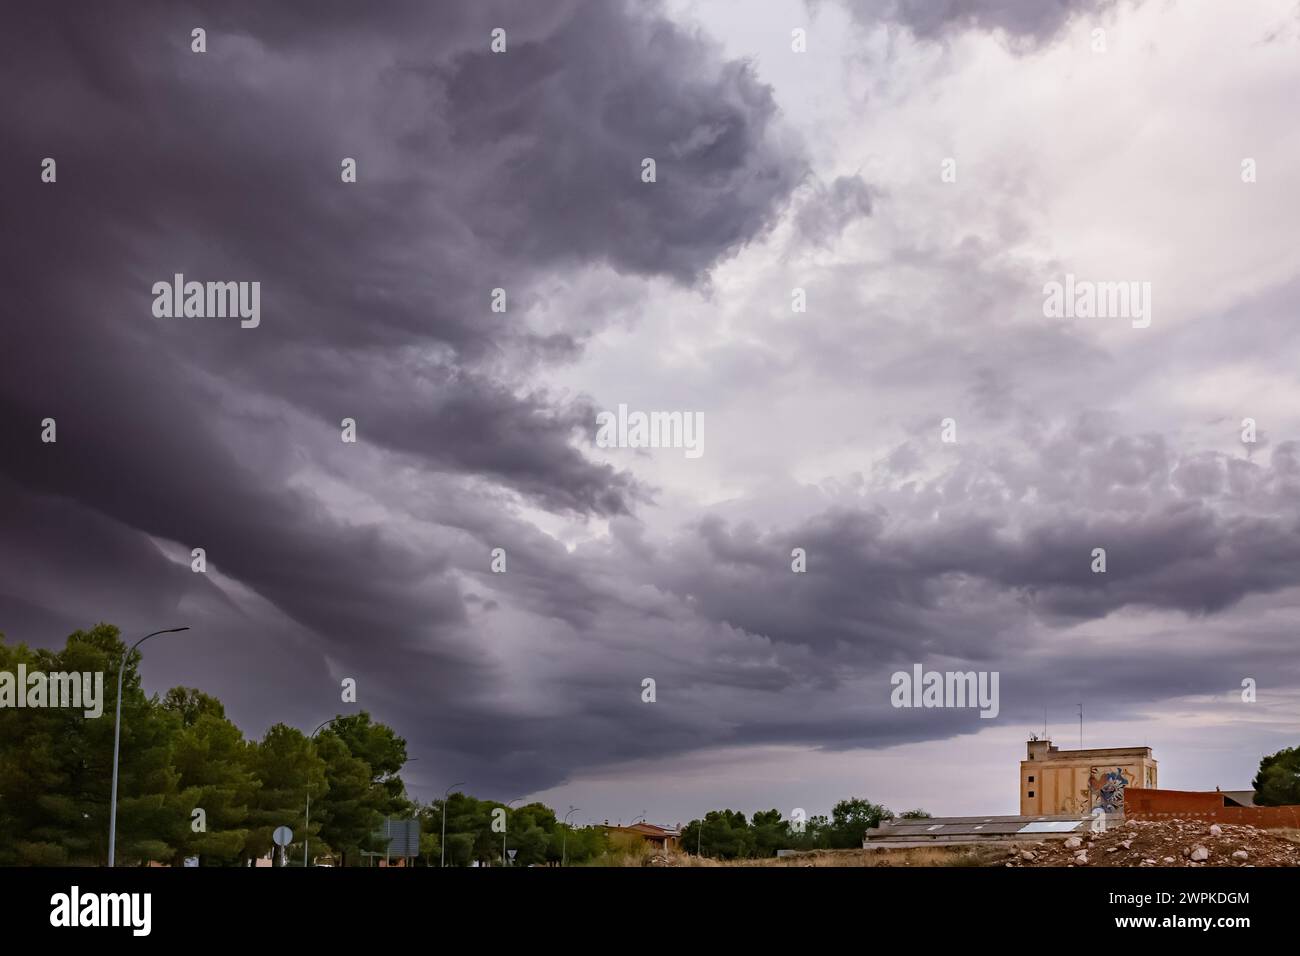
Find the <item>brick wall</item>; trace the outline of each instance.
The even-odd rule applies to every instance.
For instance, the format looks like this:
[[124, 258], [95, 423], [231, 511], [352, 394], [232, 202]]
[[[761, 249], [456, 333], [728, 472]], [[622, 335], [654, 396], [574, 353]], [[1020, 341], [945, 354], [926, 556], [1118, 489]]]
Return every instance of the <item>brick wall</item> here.
[[1193, 819], [1229, 824], [1250, 825], [1265, 829], [1300, 828], [1300, 806], [1264, 807], [1245, 807], [1225, 806], [1223, 795], [1217, 792], [1200, 792], [1134, 788], [1130, 787], [1125, 792], [1125, 818], [1138, 820]]

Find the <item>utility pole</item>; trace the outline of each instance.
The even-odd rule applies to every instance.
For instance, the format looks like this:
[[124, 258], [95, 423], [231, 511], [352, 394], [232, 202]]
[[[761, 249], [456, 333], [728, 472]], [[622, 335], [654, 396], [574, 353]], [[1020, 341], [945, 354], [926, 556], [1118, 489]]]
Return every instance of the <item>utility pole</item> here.
[[110, 831], [108, 847], [108, 864], [110, 868], [115, 866], [116, 826], [120, 740], [123, 678], [125, 665], [131, 654], [144, 642], [154, 636], [161, 634], [176, 633], [189, 630], [187, 626], [156, 631], [146, 635], [135, 642], [124, 654], [119, 665], [115, 719], [114, 724], [114, 741], [110, 808]]
[[567, 856], [567, 834], [569, 827], [569, 817], [580, 809], [571, 805], [568, 811], [564, 817], [564, 823], [565, 827], [562, 838], [562, 856], [561, 867], [566, 866]]
[[[310, 809], [310, 783], [307, 790], [304, 830], [304, 861], [303, 866], [305, 869], [308, 865]], [[323, 722], [308, 736], [309, 752], [310, 757], [310, 745], [319, 731], [331, 723], [341, 719], [345, 715], [339, 715]]]
[[1080, 750], [1083, 750], [1083, 705], [1081, 701], [1078, 705], [1079, 710], [1080, 734]]
[[463, 782], [452, 784], [445, 792], [442, 807], [442, 834], [440, 844], [440, 867], [445, 867], [446, 814], [446, 806], [450, 792], [455, 788], [466, 784]]

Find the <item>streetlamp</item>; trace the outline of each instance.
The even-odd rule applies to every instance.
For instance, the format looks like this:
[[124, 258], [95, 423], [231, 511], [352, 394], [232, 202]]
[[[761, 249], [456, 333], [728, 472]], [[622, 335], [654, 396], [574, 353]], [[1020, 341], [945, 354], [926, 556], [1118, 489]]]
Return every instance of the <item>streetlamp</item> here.
[[[310, 787], [308, 785], [306, 801], [306, 811], [304, 829], [304, 868], [308, 867], [309, 820], [310, 822]], [[328, 725], [342, 718], [342, 714], [323, 722], [316, 728], [308, 738], [310, 743], [319, 731]]]
[[452, 785], [444, 792], [444, 799], [442, 803], [442, 835], [440, 845], [440, 867], [445, 867], [445, 848], [446, 826], [446, 805], [450, 792], [457, 787], [466, 785], [463, 781]]
[[580, 808], [576, 808], [571, 805], [569, 810], [564, 817], [565, 830], [562, 836], [562, 867], [564, 867], [567, 859], [567, 832], [569, 824], [569, 818], [574, 812], [579, 812]]
[[[509, 814], [503, 814], [503, 836], [502, 863], [503, 867], [507, 865], [506, 859], [506, 847], [507, 825], [506, 818]], [[505, 809], [509, 810], [512, 803], [521, 801], [524, 798], [515, 798], [505, 804]]]
[[123, 656], [119, 666], [116, 708], [110, 818], [110, 833], [108, 853], [108, 866], [112, 868], [115, 864], [115, 839], [119, 759], [122, 691], [124, 668], [126, 661], [139, 645], [150, 638], [159, 634], [172, 633], [189, 630], [187, 626], [156, 631], [146, 635], [135, 642]]

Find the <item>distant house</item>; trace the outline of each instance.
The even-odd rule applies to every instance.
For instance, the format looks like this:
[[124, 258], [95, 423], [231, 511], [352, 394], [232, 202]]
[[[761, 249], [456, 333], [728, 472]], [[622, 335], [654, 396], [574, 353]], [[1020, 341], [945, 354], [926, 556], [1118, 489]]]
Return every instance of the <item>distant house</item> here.
[[606, 822], [603, 826], [614, 845], [649, 845], [660, 851], [677, 850], [680, 838], [680, 831], [643, 822], [625, 826], [610, 825]]

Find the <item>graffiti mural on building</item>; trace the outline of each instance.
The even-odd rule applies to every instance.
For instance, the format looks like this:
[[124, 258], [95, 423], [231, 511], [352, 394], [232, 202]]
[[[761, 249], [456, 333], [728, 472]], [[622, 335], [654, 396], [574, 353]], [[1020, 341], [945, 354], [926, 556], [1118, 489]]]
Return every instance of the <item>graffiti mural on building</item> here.
[[1124, 808], [1124, 792], [1130, 781], [1122, 768], [1116, 767], [1112, 770], [1094, 767], [1090, 769], [1089, 782], [1089, 790], [1091, 807], [1099, 807], [1107, 813], [1122, 813]]

